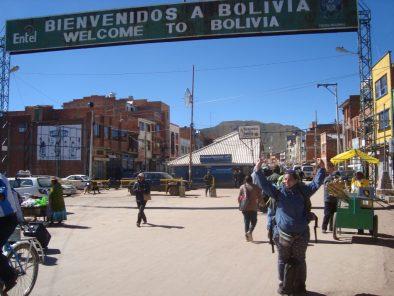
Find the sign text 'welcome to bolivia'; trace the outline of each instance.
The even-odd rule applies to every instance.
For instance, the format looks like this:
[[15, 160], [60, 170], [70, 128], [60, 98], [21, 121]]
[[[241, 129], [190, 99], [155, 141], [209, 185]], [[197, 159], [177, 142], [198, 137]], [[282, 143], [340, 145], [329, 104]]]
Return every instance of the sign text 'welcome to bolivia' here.
[[357, 0], [253, 0], [231, 1], [213, 1], [142, 7], [80, 13], [27, 19], [9, 20], [6, 25], [6, 49], [11, 53], [17, 53], [65, 49], [135, 43], [228, 37], [325, 32], [348, 31], [357, 31]]

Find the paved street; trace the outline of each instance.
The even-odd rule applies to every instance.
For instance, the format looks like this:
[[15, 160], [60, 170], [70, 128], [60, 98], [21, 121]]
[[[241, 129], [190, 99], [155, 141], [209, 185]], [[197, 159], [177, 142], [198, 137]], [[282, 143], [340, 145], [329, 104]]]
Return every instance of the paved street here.
[[[99, 195], [86, 197], [82, 195], [66, 199], [69, 220], [65, 226], [49, 228], [52, 235], [46, 266], [40, 265], [39, 278], [32, 295], [46, 296], [65, 295], [153, 295], [157, 296], [176, 295], [216, 296], [223, 295], [275, 295], [278, 282], [276, 267], [277, 254], [272, 254], [266, 237], [265, 216], [260, 216], [255, 233], [255, 243], [247, 243], [244, 239], [241, 213], [235, 208], [236, 189], [218, 189], [218, 199], [198, 197], [203, 191], [188, 192], [189, 198], [175, 198], [154, 194], [146, 212], [150, 225], [138, 229], [135, 224], [136, 216], [135, 201], [126, 190], [106, 191]], [[319, 244], [311, 243], [307, 253], [308, 274], [307, 287], [311, 295], [391, 295], [394, 287], [394, 243], [393, 210], [380, 210], [378, 212], [380, 222], [380, 236], [378, 244], [372, 244], [370, 237], [354, 237], [352, 242], [350, 234], [346, 234], [341, 242], [333, 241], [331, 233], [322, 235], [319, 228]], [[322, 221], [322, 190], [313, 197], [314, 210]]]

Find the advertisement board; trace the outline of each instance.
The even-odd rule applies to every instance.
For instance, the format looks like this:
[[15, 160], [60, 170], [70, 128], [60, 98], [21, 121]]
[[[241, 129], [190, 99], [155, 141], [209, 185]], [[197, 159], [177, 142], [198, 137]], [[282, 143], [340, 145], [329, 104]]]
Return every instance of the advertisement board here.
[[232, 163], [232, 155], [230, 154], [224, 154], [222, 155], [200, 155], [200, 160], [201, 164], [209, 164], [216, 163], [214, 164], [223, 163]]
[[243, 126], [239, 127], [239, 138], [242, 139], [255, 139], [260, 138], [260, 126], [258, 125], [254, 126]]
[[24, 19], [10, 20], [6, 21], [6, 50], [12, 54], [40, 51], [58, 50], [148, 42], [157, 42], [196, 39], [289, 34], [334, 32], [347, 31], [357, 31], [358, 26], [357, 9], [357, 0], [278, 0], [272, 1], [252, 0], [234, 1], [236, 0], [222, 1], [191, 2], [173, 4], [87, 12]]
[[37, 160], [81, 160], [82, 137], [81, 139], [82, 131], [82, 125], [64, 125], [54, 126], [42, 125], [37, 127]]

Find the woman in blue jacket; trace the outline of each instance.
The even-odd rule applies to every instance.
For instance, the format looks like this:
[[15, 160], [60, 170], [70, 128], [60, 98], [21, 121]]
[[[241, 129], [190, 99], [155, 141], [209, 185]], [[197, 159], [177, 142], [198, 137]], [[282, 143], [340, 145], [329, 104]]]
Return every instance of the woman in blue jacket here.
[[274, 199], [276, 203], [274, 235], [274, 240], [278, 250], [278, 267], [280, 284], [279, 285], [278, 294], [306, 293], [306, 265], [305, 256], [310, 234], [309, 233], [309, 226], [311, 205], [310, 198], [319, 188], [323, 183], [326, 173], [324, 161], [319, 160], [318, 165], [319, 168], [313, 181], [308, 185], [299, 182], [295, 171], [288, 171], [285, 173], [282, 186], [278, 188], [268, 181], [262, 172], [261, 168], [265, 161], [261, 158], [255, 167], [253, 175], [254, 183], [260, 187], [264, 193]]

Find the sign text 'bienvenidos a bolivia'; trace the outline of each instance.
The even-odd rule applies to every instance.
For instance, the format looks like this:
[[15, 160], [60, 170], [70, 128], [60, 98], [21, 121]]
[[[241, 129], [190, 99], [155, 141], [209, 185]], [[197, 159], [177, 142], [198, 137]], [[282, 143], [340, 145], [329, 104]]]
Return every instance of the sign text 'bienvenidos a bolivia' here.
[[130, 8], [34, 18], [7, 21], [6, 28], [6, 49], [11, 53], [17, 53], [66, 49], [136, 43], [210, 38], [289, 34], [326, 32], [353, 31], [357, 30], [357, 0], [245, 0], [243, 1], [213, 1]]

